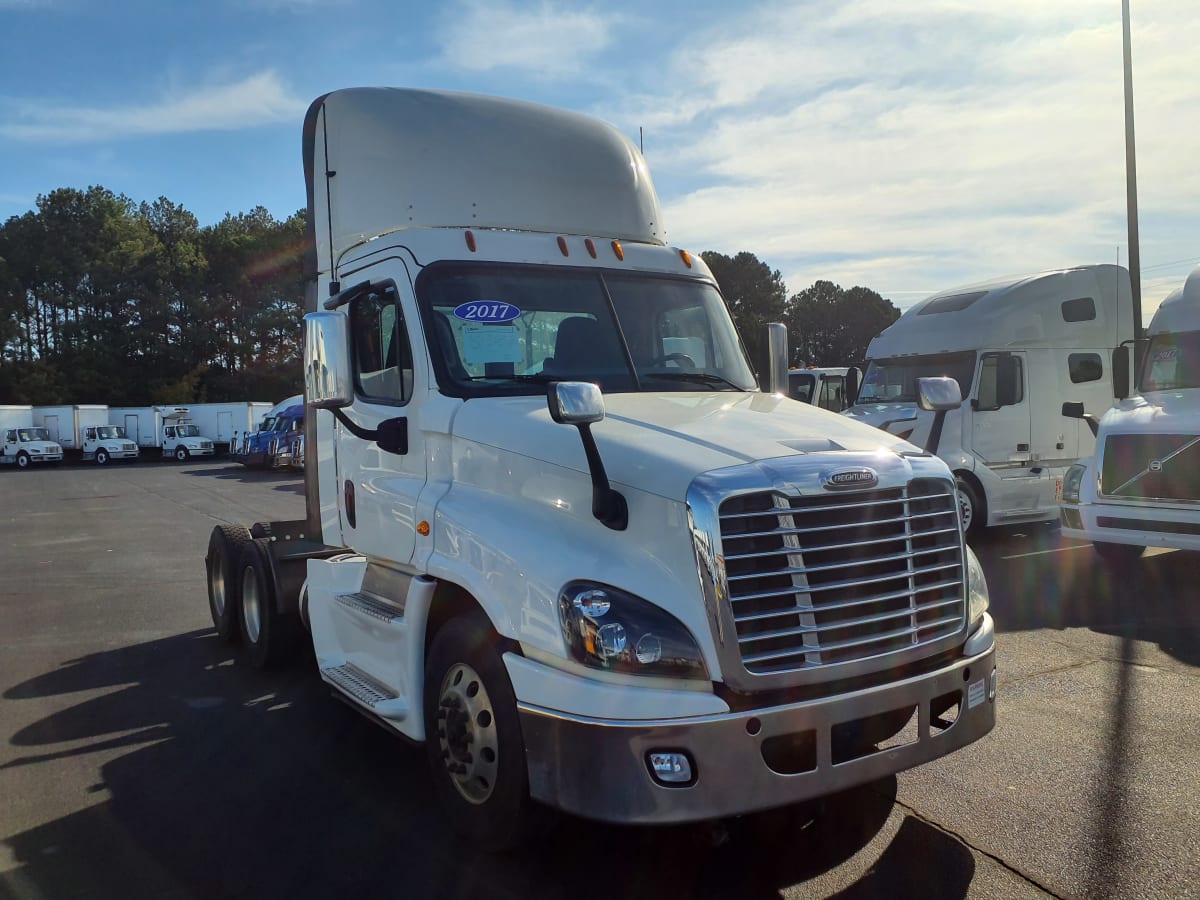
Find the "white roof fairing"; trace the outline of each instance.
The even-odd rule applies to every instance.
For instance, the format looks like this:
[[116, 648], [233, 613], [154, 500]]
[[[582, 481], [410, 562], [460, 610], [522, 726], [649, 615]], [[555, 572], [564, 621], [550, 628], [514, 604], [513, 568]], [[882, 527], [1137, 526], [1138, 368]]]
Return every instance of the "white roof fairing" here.
[[384, 88], [355, 88], [332, 92], [314, 102], [306, 121], [305, 158], [317, 271], [327, 273], [347, 249], [386, 232], [415, 227], [496, 228], [591, 236], [663, 245], [666, 239], [657, 197], [646, 164], [635, 144], [611, 125], [583, 115], [521, 101], [465, 93]]
[[1200, 267], [1190, 273], [1182, 286], [1176, 289], [1164, 299], [1155, 313], [1148, 329], [1148, 334], [1175, 333], [1200, 330]]

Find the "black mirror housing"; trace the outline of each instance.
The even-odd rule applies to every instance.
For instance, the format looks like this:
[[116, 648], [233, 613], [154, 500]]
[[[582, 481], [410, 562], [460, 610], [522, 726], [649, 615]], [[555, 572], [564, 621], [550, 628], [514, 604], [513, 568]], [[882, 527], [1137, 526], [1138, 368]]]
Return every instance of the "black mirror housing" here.
[[1121, 345], [1113, 350], [1112, 359], [1113, 386], [1114, 398], [1119, 399], [1127, 399], [1130, 394], [1130, 355], [1128, 346]]

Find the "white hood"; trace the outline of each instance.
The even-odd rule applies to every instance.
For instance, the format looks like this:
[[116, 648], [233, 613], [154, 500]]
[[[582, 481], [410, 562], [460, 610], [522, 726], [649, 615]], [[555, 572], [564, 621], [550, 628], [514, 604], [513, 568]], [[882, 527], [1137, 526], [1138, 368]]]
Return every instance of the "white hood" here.
[[[831, 451], [875, 452], [885, 450], [914, 449], [906, 442], [837, 414], [789, 399], [758, 393], [706, 392], [607, 394], [605, 419], [591, 427], [609, 477], [613, 482], [682, 502], [692, 481], [699, 473], [760, 460]], [[577, 429], [552, 422], [543, 397], [517, 397], [465, 403], [454, 418], [454, 436], [586, 473], [588, 468]]]
[[1200, 434], [1200, 389], [1151, 392], [1120, 401], [1105, 414], [1101, 421], [1101, 432], [1107, 434]]

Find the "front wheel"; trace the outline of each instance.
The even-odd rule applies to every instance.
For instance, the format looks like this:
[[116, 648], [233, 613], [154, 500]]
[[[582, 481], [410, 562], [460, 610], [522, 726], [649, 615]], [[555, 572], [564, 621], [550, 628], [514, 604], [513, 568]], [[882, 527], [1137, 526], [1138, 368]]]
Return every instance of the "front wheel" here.
[[95, 461], [97, 465], [106, 465], [110, 459], [108, 452], [104, 449], [97, 449], [95, 456]]
[[17, 466], [21, 469], [28, 469], [31, 463], [31, 460], [29, 456], [25, 451], [20, 451], [17, 456]]
[[971, 482], [961, 477], [956, 480], [959, 500], [959, 508], [964, 534], [969, 538], [978, 536], [986, 525], [987, 519], [986, 504], [979, 492]]
[[513, 689], [496, 646], [497, 636], [481, 612], [451, 620], [439, 631], [430, 650], [425, 671], [424, 710], [427, 754], [437, 791], [452, 825], [462, 836], [483, 849], [493, 851], [513, 847], [529, 837], [543, 813], [529, 797], [525, 752]]
[[175, 451], [175, 457], [177, 461], [184, 462], [190, 457], [187, 448], [180, 446]]

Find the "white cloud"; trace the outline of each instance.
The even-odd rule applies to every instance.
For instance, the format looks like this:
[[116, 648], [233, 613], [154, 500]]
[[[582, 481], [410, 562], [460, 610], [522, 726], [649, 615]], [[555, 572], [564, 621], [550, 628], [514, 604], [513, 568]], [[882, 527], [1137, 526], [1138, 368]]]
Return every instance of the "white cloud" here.
[[589, 60], [609, 46], [618, 17], [606, 12], [598, 12], [551, 0], [531, 5], [483, 0], [465, 0], [443, 8], [441, 36], [443, 61], [449, 66], [466, 71], [482, 72], [500, 69], [523, 70], [544, 76], [577, 73], [586, 70]]
[[[1089, 262], [1114, 262], [1126, 239], [1120, 5], [1098, 0], [1019, 0], [1002, 4], [876, 0], [769, 5], [746, 9], [689, 38], [670, 58], [663, 87], [598, 112], [631, 133], [644, 124], [652, 172], [673, 191], [664, 195], [670, 239], [697, 249], [750, 250], [783, 273], [790, 290], [798, 291], [818, 278], [869, 286], [907, 306], [926, 293], [981, 278]], [[1200, 21], [1169, 0], [1145, 0], [1135, 8], [1133, 39], [1143, 263], [1200, 256], [1200, 131], [1191, 126], [1200, 100], [1200, 63], [1191, 51], [1200, 39]], [[1156, 222], [1179, 220], [1185, 227], [1154, 227]], [[1162, 300], [1147, 289], [1147, 303]]]
[[246, 128], [280, 122], [294, 123], [306, 107], [305, 103], [293, 96], [274, 71], [263, 71], [237, 82], [182, 91], [170, 91], [158, 99], [139, 105], [87, 107], [32, 103], [25, 101], [17, 105], [0, 124], [0, 136], [14, 140], [48, 142], [71, 142], [110, 141], [153, 135]]

